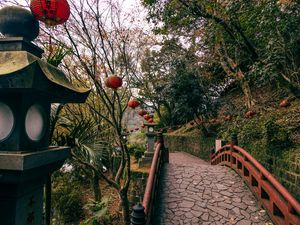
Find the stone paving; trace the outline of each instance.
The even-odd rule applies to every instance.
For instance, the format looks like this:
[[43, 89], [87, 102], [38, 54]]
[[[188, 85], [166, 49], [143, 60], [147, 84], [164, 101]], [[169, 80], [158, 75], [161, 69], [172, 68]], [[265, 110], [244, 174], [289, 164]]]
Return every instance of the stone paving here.
[[270, 219], [266, 213], [266, 211], [259, 207], [255, 198], [248, 188], [241, 179], [235, 172], [228, 168], [220, 166], [212, 166], [206, 162], [194, 156], [184, 153], [170, 153], [170, 163], [164, 167], [163, 175], [157, 203], [155, 207], [154, 225], [198, 225], [196, 224], [211, 225], [233, 224], [240, 225], [261, 225], [272, 224]]

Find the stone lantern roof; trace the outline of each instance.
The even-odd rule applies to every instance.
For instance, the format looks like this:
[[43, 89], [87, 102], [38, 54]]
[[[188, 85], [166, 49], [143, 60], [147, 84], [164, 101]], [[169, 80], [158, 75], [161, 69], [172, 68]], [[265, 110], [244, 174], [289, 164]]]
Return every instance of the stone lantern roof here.
[[66, 77], [66, 75], [60, 70], [28, 52], [24, 51], [2, 51], [0, 54], [0, 92], [17, 91], [21, 93], [28, 92], [32, 92], [36, 91], [49, 97], [50, 101], [56, 103], [61, 102], [65, 103], [76, 102], [84, 102], [88, 95], [90, 90], [81, 86], [72, 84]]

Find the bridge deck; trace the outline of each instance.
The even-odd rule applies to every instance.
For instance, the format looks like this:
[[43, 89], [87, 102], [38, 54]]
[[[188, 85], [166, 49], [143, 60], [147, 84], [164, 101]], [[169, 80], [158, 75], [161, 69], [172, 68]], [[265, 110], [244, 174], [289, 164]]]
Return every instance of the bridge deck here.
[[157, 204], [155, 204], [155, 215], [153, 224], [158, 225], [180, 224], [187, 225], [207, 224], [214, 225], [228, 224], [245, 225], [259, 225], [272, 224], [270, 219], [266, 213], [266, 211], [259, 207], [255, 198], [248, 188], [237, 174], [229, 168], [218, 166], [212, 166], [206, 162], [194, 156], [184, 153], [170, 153], [170, 163], [165, 165], [162, 178]]

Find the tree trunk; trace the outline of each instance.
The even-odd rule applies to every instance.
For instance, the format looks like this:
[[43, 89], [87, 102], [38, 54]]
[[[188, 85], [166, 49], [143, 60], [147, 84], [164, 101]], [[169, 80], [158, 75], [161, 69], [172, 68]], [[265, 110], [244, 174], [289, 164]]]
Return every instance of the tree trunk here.
[[130, 225], [130, 218], [129, 201], [127, 195], [128, 190], [121, 190], [119, 194], [121, 199], [121, 203], [123, 214], [123, 219], [124, 225]]
[[173, 124], [172, 111], [171, 107], [166, 103], [163, 104], [167, 110], [168, 116], [168, 122], [167, 120], [168, 124], [169, 125]]
[[228, 54], [225, 45], [222, 49], [220, 44], [216, 48], [217, 53], [220, 58], [220, 63], [223, 69], [227, 74], [240, 82], [240, 85], [245, 96], [246, 102], [246, 104], [249, 109], [253, 107], [255, 105], [255, 101], [252, 95], [251, 89], [249, 83], [249, 81], [245, 80], [245, 76], [244, 72], [240, 69], [238, 64], [234, 60], [230, 58]]
[[94, 197], [95, 201], [99, 201], [97, 202], [101, 201], [102, 196], [101, 191], [99, 184], [99, 179], [100, 181], [99, 175], [95, 172], [93, 172], [93, 177], [92, 184], [93, 182], [92, 186], [93, 184]]
[[300, 83], [292, 81], [292, 79], [291, 79], [283, 73], [280, 73], [281, 76], [279, 78], [280, 82], [284, 84], [284, 85], [288, 87], [288, 88], [293, 94], [296, 98], [300, 99]]
[[243, 83], [241, 84], [244, 95], [245, 95], [247, 107], [250, 109], [251, 108], [255, 105], [255, 101], [252, 95], [250, 86], [248, 81], [240, 81]]

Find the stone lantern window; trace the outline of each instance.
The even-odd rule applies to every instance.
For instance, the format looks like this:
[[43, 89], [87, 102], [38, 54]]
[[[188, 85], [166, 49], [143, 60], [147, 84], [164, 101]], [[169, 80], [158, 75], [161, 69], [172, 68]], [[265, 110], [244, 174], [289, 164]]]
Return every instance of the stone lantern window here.
[[0, 125], [1, 123], [0, 130], [0, 142], [8, 138], [12, 131], [14, 127], [14, 121], [15, 121], [13, 113], [10, 107], [4, 103], [2, 102], [0, 102]]

